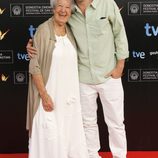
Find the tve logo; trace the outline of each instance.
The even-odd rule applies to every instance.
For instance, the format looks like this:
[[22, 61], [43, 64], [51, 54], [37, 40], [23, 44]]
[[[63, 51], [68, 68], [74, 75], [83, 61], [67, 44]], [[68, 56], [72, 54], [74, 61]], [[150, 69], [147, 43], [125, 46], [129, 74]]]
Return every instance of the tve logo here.
[[18, 52], [17, 55], [18, 60], [24, 60], [29, 61], [30, 59], [28, 54], [20, 52]]
[[139, 51], [133, 51], [132, 54], [133, 58], [136, 58], [145, 59], [145, 52]]
[[30, 25], [28, 29], [29, 30], [29, 34], [31, 38], [34, 36], [36, 29], [33, 25]]
[[146, 36], [150, 37], [153, 36], [158, 36], [158, 26], [153, 26], [148, 23], [146, 23], [144, 27], [145, 28], [145, 32]]

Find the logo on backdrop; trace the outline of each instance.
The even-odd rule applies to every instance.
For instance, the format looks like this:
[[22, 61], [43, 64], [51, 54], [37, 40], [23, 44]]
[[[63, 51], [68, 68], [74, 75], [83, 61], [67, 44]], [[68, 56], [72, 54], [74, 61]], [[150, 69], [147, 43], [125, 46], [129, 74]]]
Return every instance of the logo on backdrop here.
[[140, 79], [140, 70], [128, 70], [128, 79], [129, 83], [131, 81], [139, 81]]
[[129, 1], [128, 6], [128, 14], [131, 15], [139, 15], [140, 13], [140, 3], [130, 3]]
[[145, 54], [146, 56], [145, 52], [141, 51], [137, 51], [133, 50], [132, 53], [133, 58], [144, 59], [145, 59]]
[[150, 54], [150, 56], [158, 56], [158, 51], [152, 51], [148, 54]]
[[154, 58], [158, 60], [158, 51], [156, 50], [150, 50], [149, 52], [145, 51], [147, 52], [141, 51], [137, 51], [133, 50], [132, 52], [131, 50], [132, 57], [135, 59], [139, 59], [143, 60], [144, 59], [148, 59], [148, 61], [151, 57], [153, 59]]
[[0, 64], [13, 64], [13, 50], [0, 50]]
[[158, 69], [129, 69], [128, 72], [128, 82], [158, 82]]
[[0, 15], [2, 15], [4, 13], [5, 9], [4, 7], [4, 9], [0, 8]]
[[33, 37], [36, 31], [36, 28], [32, 25], [30, 25], [28, 29], [29, 30], [29, 34], [31, 38]]
[[3, 40], [8, 32], [9, 32], [9, 28], [8, 30], [3, 32], [0, 30], [0, 40]]
[[124, 7], [123, 6], [119, 8], [120, 12], [122, 11]]
[[25, 71], [14, 71], [14, 84], [27, 84], [27, 72]]
[[141, 1], [143, 2], [135, 2], [137, 3], [133, 2], [128, 2], [128, 15], [142, 15], [140, 16], [145, 15], [158, 15], [158, 2], [154, 1], [150, 2], [151, 1], [145, 1], [147, 2]]
[[16, 3], [18, 4], [14, 3], [11, 3], [10, 6], [10, 16], [13, 17], [50, 17], [52, 14], [52, 9], [49, 3]]
[[12, 5], [11, 10], [13, 16], [22, 16], [23, 14], [22, 5]]
[[29, 61], [30, 59], [28, 54], [23, 52], [18, 52], [17, 55], [17, 59], [21, 61]]
[[6, 82], [8, 80], [9, 76], [5, 74], [1, 74], [0, 80], [3, 82]]
[[144, 27], [145, 31], [145, 35], [148, 37], [154, 36], [158, 36], [158, 26], [151, 25], [148, 23], [146, 23]]
[[129, 10], [131, 14], [138, 14], [140, 9], [140, 8], [139, 4], [135, 3], [133, 4], [132, 4], [129, 6]]

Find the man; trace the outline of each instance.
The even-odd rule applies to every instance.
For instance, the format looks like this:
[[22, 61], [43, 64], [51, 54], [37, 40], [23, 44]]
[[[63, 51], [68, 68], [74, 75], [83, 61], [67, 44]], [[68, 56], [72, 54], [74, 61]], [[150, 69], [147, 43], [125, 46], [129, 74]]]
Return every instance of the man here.
[[[81, 101], [83, 121], [87, 143], [89, 155], [90, 158], [99, 158], [98, 151], [100, 148], [97, 120], [97, 105], [96, 100], [99, 94], [99, 96], [102, 104], [105, 121], [108, 127], [109, 137], [109, 143], [110, 149], [114, 158], [126, 158], [127, 150], [126, 136], [125, 132], [124, 119], [124, 105], [123, 100], [124, 96], [123, 91], [121, 80], [122, 73], [124, 68], [125, 59], [129, 57], [128, 49], [128, 45], [125, 31], [123, 22], [118, 8], [114, 0], [76, 0], [76, 4], [75, 9], [69, 21], [69, 24], [72, 30], [76, 40], [78, 48], [78, 61], [79, 69], [80, 87]], [[31, 42], [27, 45], [28, 52], [33, 53], [35, 52], [31, 46], [30, 48]]]

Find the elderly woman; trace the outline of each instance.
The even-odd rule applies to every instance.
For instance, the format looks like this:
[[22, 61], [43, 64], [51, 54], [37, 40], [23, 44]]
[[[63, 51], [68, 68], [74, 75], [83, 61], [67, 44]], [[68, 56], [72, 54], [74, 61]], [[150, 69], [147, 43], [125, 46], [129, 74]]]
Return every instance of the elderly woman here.
[[71, 32], [69, 28], [66, 24], [71, 14], [72, 4], [71, 0], [51, 0], [51, 5], [53, 8], [53, 12], [54, 16], [40, 25], [37, 30], [33, 39], [34, 46], [37, 50], [38, 53], [30, 60], [29, 71], [30, 75], [28, 95], [27, 125], [29, 131], [30, 140], [29, 149], [29, 158], [88, 158], [87, 147], [86, 145], [82, 122], [80, 101], [79, 96], [79, 83], [78, 78], [77, 55], [75, 48], [75, 42]]

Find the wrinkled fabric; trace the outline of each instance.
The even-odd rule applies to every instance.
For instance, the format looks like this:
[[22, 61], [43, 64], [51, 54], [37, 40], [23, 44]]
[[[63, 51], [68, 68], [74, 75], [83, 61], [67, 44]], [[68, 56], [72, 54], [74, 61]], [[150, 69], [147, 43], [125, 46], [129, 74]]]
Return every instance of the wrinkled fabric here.
[[66, 35], [61, 37], [56, 36], [57, 41], [55, 44], [55, 48], [53, 52], [52, 63], [50, 68], [50, 72], [48, 80], [46, 87], [48, 93], [51, 97], [54, 103], [54, 110], [50, 112], [44, 111], [41, 100], [38, 109], [33, 120], [32, 135], [31, 135], [29, 151], [29, 158], [88, 158], [88, 154], [87, 149], [83, 127], [82, 121], [80, 100], [79, 91], [78, 71], [77, 62], [77, 54], [73, 46], [70, 42]]

